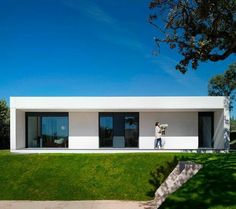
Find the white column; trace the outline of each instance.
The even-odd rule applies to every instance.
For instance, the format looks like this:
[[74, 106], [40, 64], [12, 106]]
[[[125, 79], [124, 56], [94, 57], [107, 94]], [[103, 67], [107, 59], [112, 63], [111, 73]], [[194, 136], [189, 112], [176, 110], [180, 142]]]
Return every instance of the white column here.
[[224, 148], [228, 150], [230, 147], [230, 120], [229, 105], [230, 100], [229, 97], [225, 97], [224, 104]]
[[11, 108], [10, 111], [10, 148], [11, 152], [12, 150], [16, 150], [16, 110], [15, 108]]

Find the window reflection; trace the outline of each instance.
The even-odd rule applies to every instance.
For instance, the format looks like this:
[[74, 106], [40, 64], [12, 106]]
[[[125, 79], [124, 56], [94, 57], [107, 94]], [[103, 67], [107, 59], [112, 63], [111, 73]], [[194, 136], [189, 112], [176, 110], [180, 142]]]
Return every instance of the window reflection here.
[[27, 146], [30, 147], [68, 147], [68, 114], [66, 113], [27, 113], [27, 118], [26, 116], [27, 124]]
[[53, 116], [55, 117], [42, 117], [42, 134], [41, 134], [43, 138], [44, 147], [66, 147], [67, 140], [68, 134], [68, 129], [67, 125], [68, 121], [67, 117], [57, 117]]
[[139, 114], [137, 113], [100, 113], [99, 116], [99, 121], [100, 125], [99, 130], [99, 139], [100, 147], [111, 147], [115, 148], [130, 147], [138, 147], [139, 129]]
[[135, 116], [125, 116], [125, 146], [128, 147], [138, 147], [138, 119], [137, 115], [133, 115]]
[[100, 129], [99, 127], [100, 135], [100, 147], [112, 147], [113, 130], [113, 120], [112, 116], [104, 116], [100, 117]]

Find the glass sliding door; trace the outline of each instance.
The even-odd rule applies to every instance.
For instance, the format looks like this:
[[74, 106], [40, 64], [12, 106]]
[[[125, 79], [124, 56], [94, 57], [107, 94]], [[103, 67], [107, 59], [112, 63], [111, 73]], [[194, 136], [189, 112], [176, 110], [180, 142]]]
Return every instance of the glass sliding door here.
[[67, 123], [68, 125], [68, 119], [67, 117], [51, 116], [43, 116], [42, 119], [42, 132], [41, 132], [45, 147], [67, 147], [68, 132], [68, 128]]
[[113, 133], [114, 131], [113, 140], [113, 147], [116, 148], [124, 148], [125, 146], [124, 129], [124, 113], [113, 113], [114, 123], [114, 128]]
[[41, 128], [40, 127], [40, 118], [37, 116], [28, 116], [27, 120], [28, 128], [27, 127], [28, 132], [27, 134], [28, 138], [27, 142], [27, 147], [42, 147], [42, 145], [40, 145], [39, 136], [40, 136], [39, 132]]
[[113, 145], [113, 119], [112, 115], [108, 114], [102, 114], [104, 115], [100, 115], [99, 122], [99, 139], [100, 137], [99, 143], [100, 147], [112, 147]]
[[138, 147], [139, 128], [139, 121], [138, 114], [131, 113], [133, 114], [126, 114], [125, 117], [125, 147]]
[[125, 148], [138, 147], [139, 131], [139, 114], [137, 113], [100, 113], [99, 116], [99, 143], [100, 147]]
[[27, 147], [31, 148], [40, 147], [38, 148], [57, 147], [68, 147], [68, 134], [69, 136], [68, 127], [69, 129], [68, 122], [68, 113], [26, 113], [26, 135]]
[[199, 148], [212, 148], [213, 146], [213, 142], [214, 124], [214, 113], [212, 112], [199, 112], [198, 126], [199, 138]]

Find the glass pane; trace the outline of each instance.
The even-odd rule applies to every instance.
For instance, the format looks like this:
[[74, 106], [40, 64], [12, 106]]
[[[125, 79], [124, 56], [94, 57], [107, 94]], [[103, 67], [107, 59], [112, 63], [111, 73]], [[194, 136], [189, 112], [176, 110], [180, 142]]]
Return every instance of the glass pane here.
[[38, 129], [39, 129], [38, 117], [36, 116], [29, 116], [28, 119], [28, 134], [27, 132], [28, 136], [28, 145], [27, 143], [28, 147], [34, 148], [32, 147], [40, 147], [39, 133]]
[[100, 113], [99, 121], [100, 123], [99, 131], [99, 135], [100, 147], [111, 147], [115, 148], [134, 147], [138, 147], [139, 129], [139, 118], [138, 113]]
[[203, 143], [203, 147], [209, 147], [209, 148], [211, 147], [212, 135], [212, 128], [211, 117], [207, 116], [206, 116], [202, 118], [202, 131], [203, 129], [202, 133]]
[[124, 114], [120, 113], [114, 113], [114, 136], [124, 136]]
[[213, 145], [213, 134], [214, 126], [213, 122], [214, 118], [214, 114], [211, 112], [200, 112], [199, 115], [199, 147], [202, 148], [211, 148]]
[[136, 115], [126, 115], [125, 118], [125, 146], [128, 147], [138, 147], [138, 116]]
[[124, 114], [122, 113], [113, 113], [114, 122], [114, 126], [113, 130], [114, 134], [113, 139], [113, 148], [123, 148], [125, 147], [124, 130]]
[[68, 138], [68, 117], [56, 117], [58, 116], [44, 117], [43, 115], [42, 120], [42, 134], [41, 134], [43, 142], [43, 147], [68, 147], [68, 142], [67, 144]]
[[99, 129], [100, 137], [100, 147], [112, 147], [113, 137], [113, 117], [111, 116], [100, 116], [100, 125]]

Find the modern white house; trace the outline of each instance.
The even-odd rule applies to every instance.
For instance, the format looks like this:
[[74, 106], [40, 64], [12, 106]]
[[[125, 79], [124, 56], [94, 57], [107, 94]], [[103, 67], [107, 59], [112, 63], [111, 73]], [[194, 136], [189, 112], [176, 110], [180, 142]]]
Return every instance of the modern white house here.
[[[136, 152], [146, 152], [216, 150], [227, 150], [229, 146], [229, 119], [228, 98], [224, 97], [156, 97], [151, 97], [10, 97], [10, 133], [11, 135], [10, 148], [12, 152], [26, 153], [61, 152], [89, 153]], [[161, 124], [168, 124], [168, 128], [162, 138], [164, 146], [161, 150], [154, 149], [155, 138], [154, 132], [155, 124], [158, 120]]]

